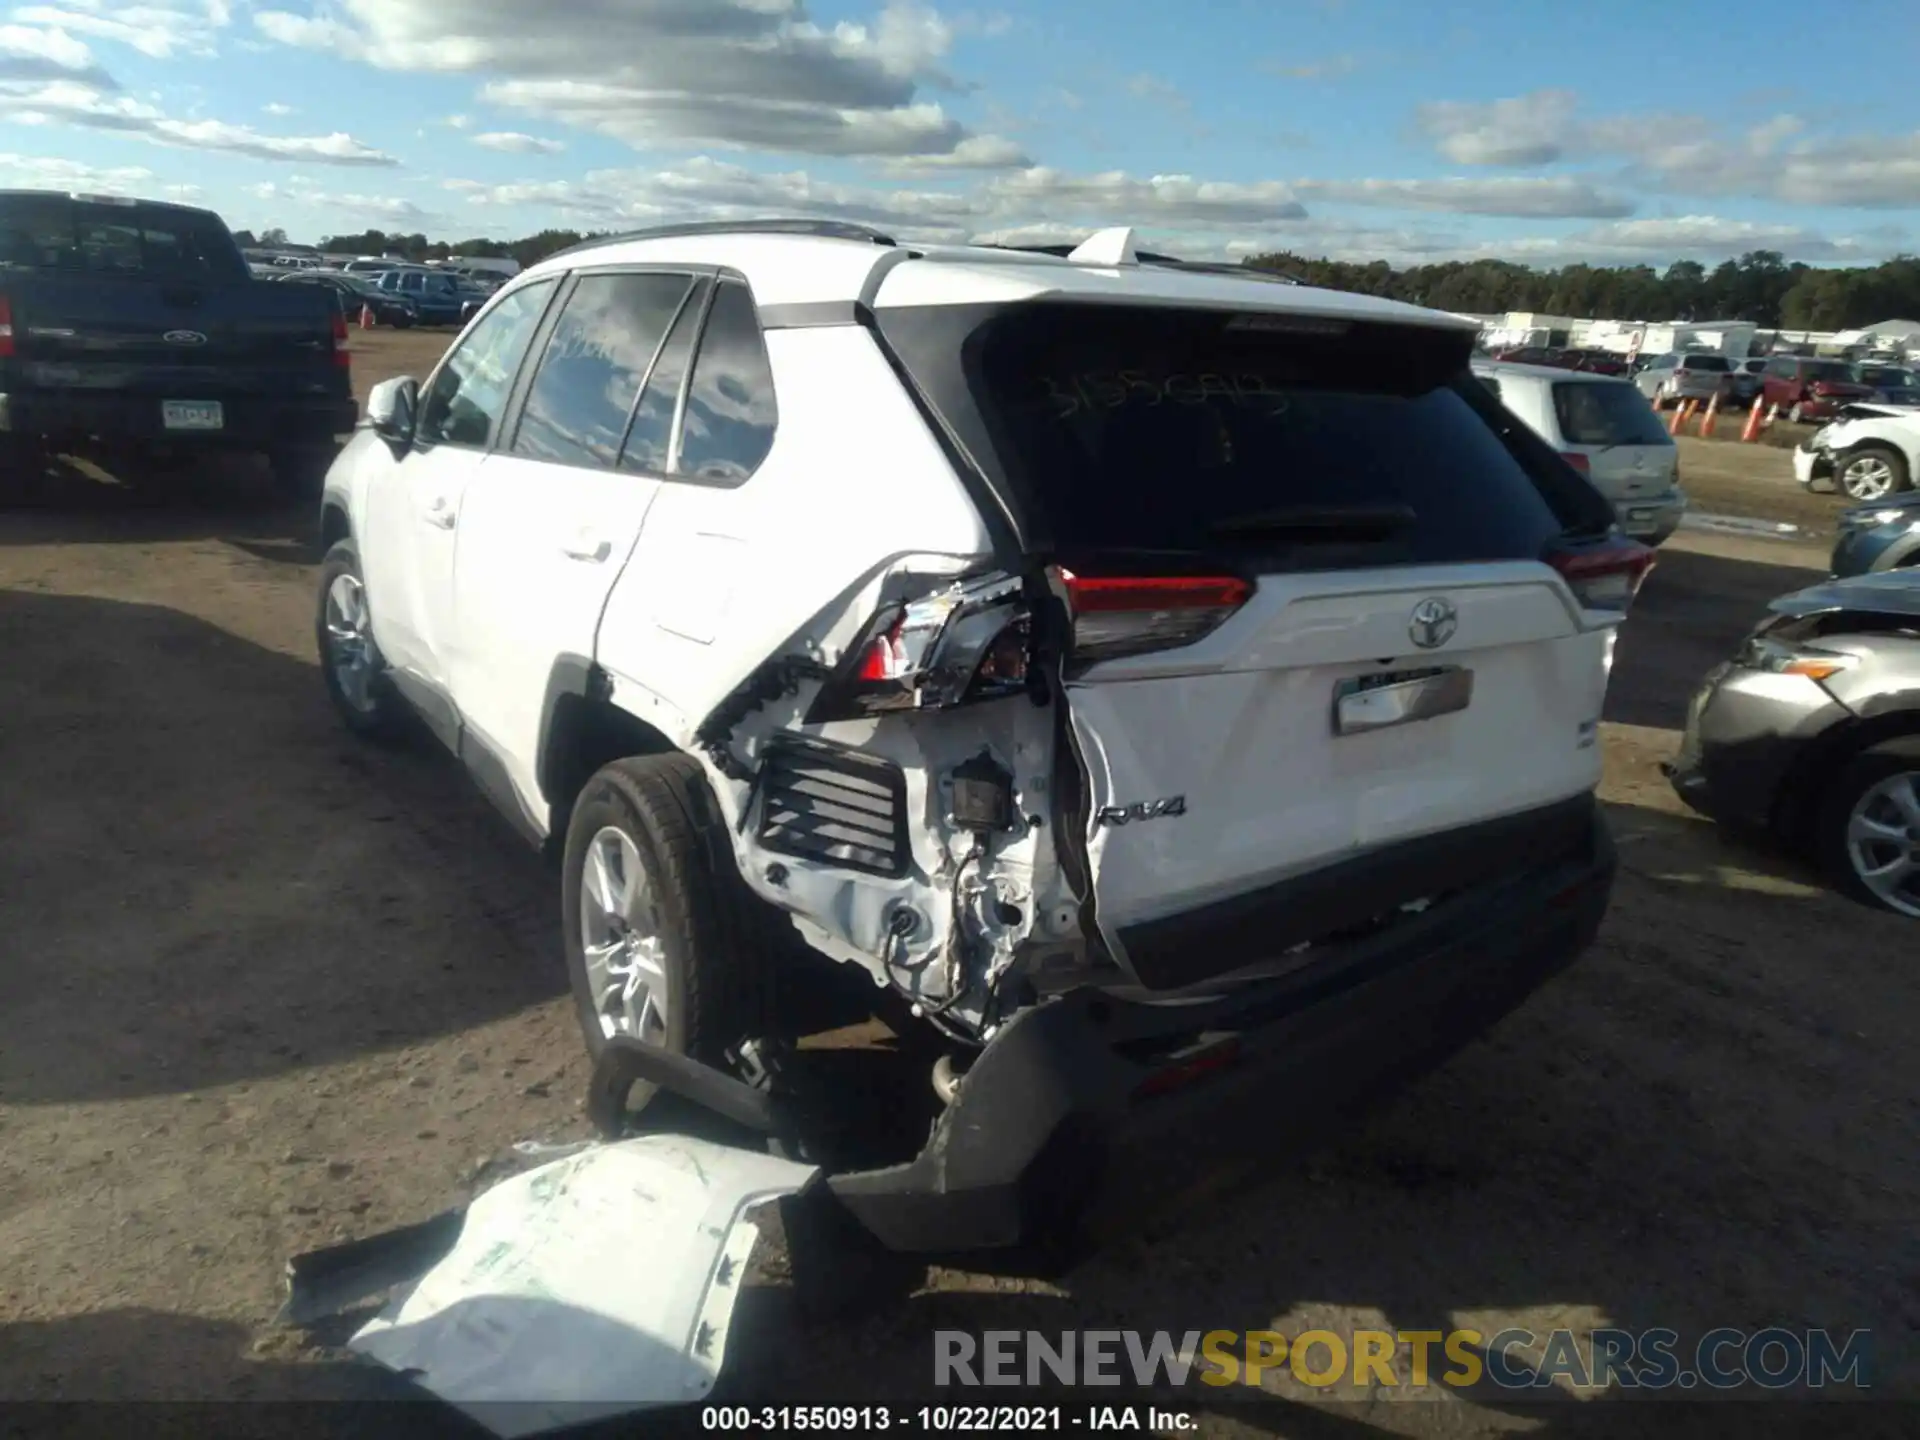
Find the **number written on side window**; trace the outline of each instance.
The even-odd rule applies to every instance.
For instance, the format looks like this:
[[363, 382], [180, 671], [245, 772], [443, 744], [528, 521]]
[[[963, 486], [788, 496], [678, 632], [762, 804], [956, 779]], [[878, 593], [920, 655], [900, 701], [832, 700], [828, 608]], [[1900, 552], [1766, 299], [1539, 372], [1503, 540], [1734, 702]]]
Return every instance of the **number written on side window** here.
[[491, 445], [515, 375], [548, 300], [554, 281], [543, 280], [531, 283], [503, 299], [462, 337], [431, 381], [422, 402], [417, 437], [425, 444], [441, 443], [484, 449]]
[[752, 475], [772, 446], [776, 417], [773, 377], [751, 296], [744, 285], [729, 282], [719, 285], [701, 341], [688, 390], [676, 474], [723, 483], [739, 483]]
[[572, 292], [550, 338], [526, 402], [513, 445], [514, 453], [536, 460], [609, 469], [618, 457], [635, 399], [662, 340], [691, 285], [691, 276], [671, 274], [615, 274], [583, 276]]

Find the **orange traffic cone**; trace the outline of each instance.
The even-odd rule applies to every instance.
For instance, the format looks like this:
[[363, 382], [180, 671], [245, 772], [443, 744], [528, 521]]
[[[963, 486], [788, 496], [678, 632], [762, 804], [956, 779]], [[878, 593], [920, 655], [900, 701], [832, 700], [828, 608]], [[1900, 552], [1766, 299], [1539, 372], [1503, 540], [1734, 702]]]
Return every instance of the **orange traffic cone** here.
[[1780, 405], [1776, 402], [1768, 407], [1762, 427], [1764, 429], [1772, 427], [1779, 417]]
[[1706, 439], [1712, 438], [1716, 426], [1720, 395], [1716, 392], [1710, 399], [1702, 415], [1697, 433], [1699, 438]]
[[1677, 436], [1691, 415], [1694, 402], [1687, 400], [1678, 404], [1669, 423], [1669, 434]]
[[375, 320], [370, 304], [363, 304], [359, 318], [359, 328], [363, 330], [374, 328]]
[[1763, 424], [1764, 410], [1757, 396], [1750, 405], [1746, 420], [1741, 431], [1740, 440], [1744, 443], [1752, 443], [1756, 441]]

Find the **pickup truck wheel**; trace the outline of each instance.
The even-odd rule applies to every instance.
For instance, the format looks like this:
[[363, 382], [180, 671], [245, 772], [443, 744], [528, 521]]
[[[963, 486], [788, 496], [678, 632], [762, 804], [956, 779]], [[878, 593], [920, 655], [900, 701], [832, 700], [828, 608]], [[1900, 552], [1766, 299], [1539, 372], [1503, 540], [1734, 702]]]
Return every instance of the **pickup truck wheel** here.
[[324, 682], [329, 696], [347, 727], [355, 733], [381, 740], [397, 739], [404, 731], [405, 704], [392, 688], [372, 630], [371, 615], [356, 552], [351, 542], [343, 539], [331, 546], [322, 563], [316, 624], [316, 637]]
[[1867, 445], [1855, 449], [1837, 463], [1835, 477], [1839, 489], [1853, 500], [1866, 502], [1881, 499], [1908, 486], [1910, 479], [1905, 458], [1891, 447]]
[[[697, 760], [678, 753], [616, 760], [596, 773], [575, 802], [566, 838], [563, 865], [563, 919], [569, 976], [587, 1048], [596, 1060], [610, 1037], [621, 1033], [712, 1064], [724, 1065], [727, 1051], [746, 1038], [765, 1033], [770, 968], [763, 948], [762, 903], [747, 890], [738, 873], [724, 820]], [[641, 1086], [628, 1103], [645, 1103]]]
[[1920, 920], [1920, 737], [1904, 737], [1870, 748], [1853, 759], [1823, 788], [1825, 797], [1816, 834], [1824, 863], [1842, 889], [1861, 902]]
[[317, 499], [322, 493], [326, 476], [339, 451], [331, 445], [308, 445], [282, 448], [269, 453], [268, 459], [277, 491], [286, 499], [303, 501]]

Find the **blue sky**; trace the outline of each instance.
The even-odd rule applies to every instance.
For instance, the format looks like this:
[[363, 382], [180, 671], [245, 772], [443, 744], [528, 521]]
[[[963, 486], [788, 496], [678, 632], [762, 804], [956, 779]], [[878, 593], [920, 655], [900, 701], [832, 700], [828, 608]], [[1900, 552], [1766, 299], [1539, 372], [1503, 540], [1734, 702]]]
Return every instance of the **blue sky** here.
[[1920, 12], [1912, 0], [1853, 0], [1825, 13], [1783, 0], [1729, 6], [1500, 0], [1450, 7], [1417, 0], [958, 1], [946, 7], [882, 0], [53, 0], [0, 10], [0, 184], [180, 196], [218, 207], [237, 228], [283, 227], [298, 241], [375, 225], [452, 239], [746, 214], [825, 213], [872, 220], [906, 236], [1068, 238], [1105, 224], [1133, 223], [1164, 246], [1200, 256], [1278, 249], [1405, 264], [1493, 254], [1540, 264], [1706, 261], [1764, 246], [1813, 263], [1867, 263], [1920, 248]]

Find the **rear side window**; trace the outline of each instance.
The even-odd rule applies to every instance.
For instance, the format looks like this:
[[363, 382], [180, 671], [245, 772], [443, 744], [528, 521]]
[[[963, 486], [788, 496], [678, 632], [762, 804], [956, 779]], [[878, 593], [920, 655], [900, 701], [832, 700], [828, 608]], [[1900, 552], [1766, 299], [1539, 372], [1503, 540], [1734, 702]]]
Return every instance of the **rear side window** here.
[[1694, 371], [1711, 372], [1728, 372], [1730, 368], [1729, 363], [1725, 357], [1714, 355], [1688, 355], [1682, 359], [1683, 368]]
[[251, 273], [225, 226], [209, 213], [140, 204], [115, 205], [50, 196], [0, 200], [0, 267], [163, 278], [239, 280]]
[[1588, 446], [1613, 445], [1672, 445], [1671, 437], [1646, 400], [1636, 388], [1624, 383], [1557, 383], [1552, 386], [1553, 403], [1561, 435], [1568, 444]]
[[[1265, 317], [1039, 304], [990, 322], [973, 359], [975, 385], [1005, 464], [1018, 474], [1061, 552], [1148, 550], [1244, 554], [1295, 569], [1346, 563], [1423, 563], [1536, 557], [1565, 526], [1515, 453], [1467, 398], [1469, 340], [1448, 331], [1357, 325], [1338, 337], [1274, 332]], [[1342, 512], [1412, 513], [1389, 547], [1360, 561], [1333, 558], [1335, 546], [1285, 526], [1290, 515]]]
[[514, 453], [533, 459], [610, 469], [619, 455], [635, 399], [665, 335], [691, 285], [691, 276], [674, 274], [608, 274], [581, 277], [552, 332], [524, 406], [513, 446]]
[[676, 475], [734, 485], [747, 479], [765, 458], [772, 445], [776, 418], [772, 373], [751, 294], [744, 285], [726, 281], [717, 289], [694, 364], [682, 425]]
[[620, 461], [620, 469], [665, 475], [670, 465], [673, 424], [703, 306], [704, 290], [696, 290], [684, 303], [660, 351], [635, 410]]

